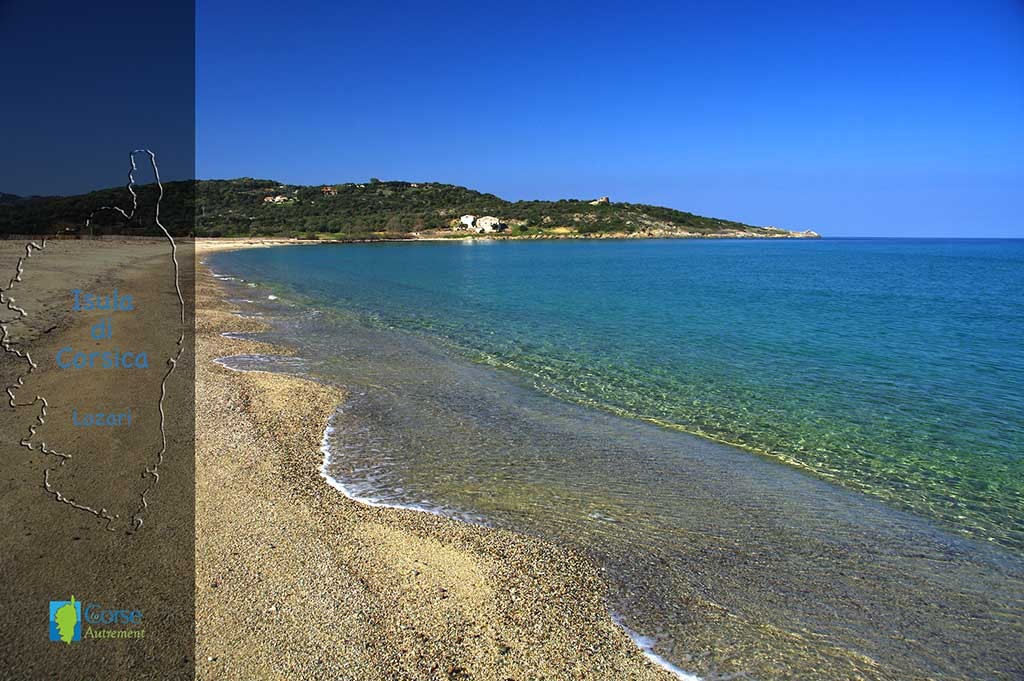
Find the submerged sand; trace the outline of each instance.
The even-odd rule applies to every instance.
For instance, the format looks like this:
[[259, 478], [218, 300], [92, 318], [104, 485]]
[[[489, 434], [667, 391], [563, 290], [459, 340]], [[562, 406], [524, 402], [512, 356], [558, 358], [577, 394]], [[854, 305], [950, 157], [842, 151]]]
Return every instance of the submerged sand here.
[[604, 603], [605, 587], [595, 567], [583, 558], [540, 540], [413, 511], [371, 507], [349, 500], [320, 477], [321, 439], [328, 419], [345, 395], [338, 389], [299, 378], [274, 374], [236, 372], [214, 363], [215, 358], [235, 354], [288, 352], [265, 344], [224, 337], [223, 332], [260, 330], [260, 322], [236, 316], [213, 276], [204, 267], [197, 273], [196, 480], [196, 664], [199, 678], [472, 679], [666, 679], [674, 677], [647, 659], [610, 617]]

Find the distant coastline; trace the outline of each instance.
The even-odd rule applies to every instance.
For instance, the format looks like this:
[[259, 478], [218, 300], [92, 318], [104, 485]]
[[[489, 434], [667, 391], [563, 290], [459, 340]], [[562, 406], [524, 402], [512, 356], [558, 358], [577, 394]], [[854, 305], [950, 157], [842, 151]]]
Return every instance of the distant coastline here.
[[202, 243], [207, 250], [294, 245], [382, 243], [411, 242], [509, 241], [580, 240], [696, 240], [704, 239], [723, 240], [822, 239], [821, 235], [813, 232], [786, 232], [775, 235], [671, 235], [609, 233], [591, 234], [568, 233], [564, 234], [519, 235], [511, 234], [462, 234], [442, 235], [433, 233], [427, 234], [412, 234], [400, 237], [384, 236], [343, 237], [330, 235], [318, 235], [310, 237], [250, 237], [238, 236], [200, 237], [196, 239], [197, 243]]
[[[333, 242], [346, 243], [364, 243], [376, 241], [461, 241], [484, 240], [526, 241], [535, 240], [580, 240], [691, 239], [757, 239], [761, 240], [782, 239], [820, 239], [822, 235], [810, 230], [799, 232], [780, 230], [774, 233], [764, 234], [738, 233], [704, 234], [620, 232], [583, 233], [573, 232], [551, 232], [531, 234], [516, 234], [494, 233], [486, 234], [430, 232], [426, 233], [414, 233], [401, 237], [386, 236], [349, 238], [318, 234], [313, 237], [293, 237], [287, 241], [300, 243], [311, 242], [329, 243]], [[223, 239], [232, 237], [212, 237], [216, 239]]]
[[[818, 238], [818, 232], [747, 224], [734, 220], [705, 216], [669, 207], [613, 200], [606, 195], [595, 199], [523, 200], [512, 201], [465, 187], [435, 182], [380, 181], [304, 186], [250, 178], [164, 182], [160, 208], [161, 223], [175, 236], [299, 238], [313, 240], [365, 241], [484, 236], [510, 239], [649, 238]], [[127, 191], [119, 186], [78, 196], [19, 197], [5, 193], [0, 201], [0, 233], [55, 234], [89, 237], [106, 234], [148, 234], [154, 231], [128, 225], [116, 215], [98, 215], [84, 227], [94, 205], [117, 205]], [[153, 186], [136, 185], [140, 195], [152, 190]]]

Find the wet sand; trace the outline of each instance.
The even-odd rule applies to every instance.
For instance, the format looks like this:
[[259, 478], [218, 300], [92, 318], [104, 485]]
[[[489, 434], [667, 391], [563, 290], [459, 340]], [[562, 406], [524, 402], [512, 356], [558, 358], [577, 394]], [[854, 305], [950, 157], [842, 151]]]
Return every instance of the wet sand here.
[[648, 660], [610, 617], [604, 603], [606, 589], [593, 565], [579, 556], [540, 540], [413, 511], [369, 507], [347, 499], [320, 476], [320, 443], [326, 422], [343, 395], [335, 388], [284, 375], [236, 372], [213, 363], [220, 356], [248, 353], [287, 353], [283, 349], [222, 336], [223, 332], [260, 330], [259, 321], [236, 317], [211, 273], [201, 267], [197, 275], [196, 571], [197, 671], [199, 678], [490, 679], [666, 679], [674, 677]]

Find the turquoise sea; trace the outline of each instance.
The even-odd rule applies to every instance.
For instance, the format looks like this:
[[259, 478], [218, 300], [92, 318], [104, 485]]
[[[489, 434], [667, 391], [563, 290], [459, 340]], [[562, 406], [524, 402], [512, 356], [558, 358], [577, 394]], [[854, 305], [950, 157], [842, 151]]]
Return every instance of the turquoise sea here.
[[276, 321], [271, 339], [297, 347], [299, 361], [254, 357], [225, 360], [241, 368], [266, 368], [310, 374], [345, 385], [350, 393], [325, 439], [327, 475], [351, 496], [375, 502], [418, 507], [529, 532], [585, 552], [609, 573], [611, 607], [630, 629], [649, 638], [659, 656], [708, 678], [740, 672], [755, 678], [1014, 678], [1024, 674], [1024, 307], [1024, 240], [713, 241], [693, 240], [406, 243], [286, 247], [217, 254], [208, 261], [226, 280], [243, 310]]

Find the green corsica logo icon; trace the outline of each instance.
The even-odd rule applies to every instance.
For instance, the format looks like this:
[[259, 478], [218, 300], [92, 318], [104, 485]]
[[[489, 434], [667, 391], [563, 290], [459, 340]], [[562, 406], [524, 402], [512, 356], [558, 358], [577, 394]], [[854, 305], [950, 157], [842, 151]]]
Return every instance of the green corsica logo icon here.
[[70, 601], [50, 601], [49, 608], [49, 637], [51, 641], [62, 641], [69, 644], [73, 641], [81, 641], [81, 604], [72, 595]]

